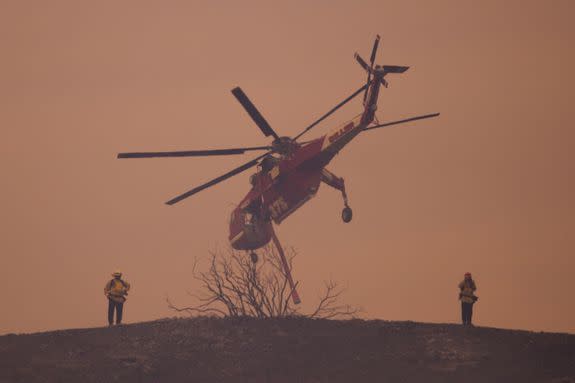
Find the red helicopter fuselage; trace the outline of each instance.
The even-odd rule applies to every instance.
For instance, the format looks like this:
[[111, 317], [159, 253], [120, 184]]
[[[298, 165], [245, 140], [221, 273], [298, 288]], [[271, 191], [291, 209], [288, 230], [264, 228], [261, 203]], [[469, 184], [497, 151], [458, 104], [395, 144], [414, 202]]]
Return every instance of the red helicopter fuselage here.
[[288, 154], [275, 158], [268, 157], [262, 164], [258, 172], [251, 176], [252, 188], [232, 213], [229, 228], [229, 239], [232, 247], [238, 250], [254, 250], [264, 246], [271, 240], [273, 231], [272, 221], [279, 224], [308, 201], [315, 196], [322, 182], [327, 183], [341, 190], [346, 198], [342, 179], [335, 176], [325, 168], [337, 153], [374, 120], [379, 90], [380, 82], [375, 78], [370, 85], [362, 113], [324, 136], [301, 144], [294, 143]]

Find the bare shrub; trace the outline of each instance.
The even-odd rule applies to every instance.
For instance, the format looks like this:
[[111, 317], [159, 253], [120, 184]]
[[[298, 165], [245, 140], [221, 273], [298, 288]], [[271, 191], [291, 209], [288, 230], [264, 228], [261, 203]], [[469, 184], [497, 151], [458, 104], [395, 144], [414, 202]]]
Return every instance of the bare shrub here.
[[[167, 298], [168, 307], [178, 312], [186, 312], [192, 315], [213, 314], [219, 316], [268, 318], [294, 316], [299, 316], [311, 318], [338, 318], [353, 317], [359, 310], [349, 305], [339, 303], [343, 291], [335, 281], [326, 281], [323, 291], [314, 309], [309, 313], [302, 313], [297, 306], [293, 304], [291, 297], [293, 292], [287, 280], [287, 274], [283, 267], [281, 258], [277, 251], [271, 245], [258, 250], [259, 258], [258, 263], [253, 263], [247, 254], [231, 249], [223, 251], [210, 251], [208, 271], [197, 271], [198, 263], [196, 259], [192, 273], [193, 278], [201, 283], [199, 294], [189, 293], [197, 303], [191, 306], [179, 307], [175, 305]], [[291, 271], [296, 252], [292, 247], [286, 253], [288, 266]]]

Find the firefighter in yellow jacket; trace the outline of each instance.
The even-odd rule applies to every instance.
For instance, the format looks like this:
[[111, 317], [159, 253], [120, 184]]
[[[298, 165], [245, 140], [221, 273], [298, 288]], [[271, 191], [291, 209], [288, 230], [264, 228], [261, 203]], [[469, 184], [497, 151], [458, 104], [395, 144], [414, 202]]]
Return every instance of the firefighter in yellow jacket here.
[[476, 286], [475, 282], [472, 278], [471, 273], [466, 272], [464, 276], [464, 280], [460, 282], [458, 286], [460, 290], [459, 297], [461, 303], [462, 321], [463, 325], [472, 325], [473, 304], [477, 301], [478, 297], [474, 294], [476, 290]]
[[112, 275], [114, 278], [105, 284], [104, 292], [109, 301], [108, 310], [108, 321], [110, 326], [112, 326], [114, 322], [114, 311], [116, 311], [116, 324], [118, 325], [122, 323], [123, 305], [126, 300], [126, 297], [130, 288], [130, 284], [122, 279], [122, 273], [119, 271], [115, 271]]

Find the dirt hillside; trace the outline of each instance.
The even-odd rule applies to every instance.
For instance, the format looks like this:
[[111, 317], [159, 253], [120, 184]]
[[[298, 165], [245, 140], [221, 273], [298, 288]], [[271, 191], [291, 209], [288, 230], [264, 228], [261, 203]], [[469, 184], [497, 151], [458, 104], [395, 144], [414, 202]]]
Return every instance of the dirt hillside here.
[[0, 382], [120, 382], [124, 383], [151, 382], [425, 382], [534, 382], [575, 383], [575, 335], [527, 332], [486, 328], [465, 328], [459, 325], [357, 320], [343, 321], [296, 319], [267, 320], [239, 319], [194, 318], [190, 319], [171, 319], [106, 328], [68, 330], [24, 335], [8, 335], [0, 337]]

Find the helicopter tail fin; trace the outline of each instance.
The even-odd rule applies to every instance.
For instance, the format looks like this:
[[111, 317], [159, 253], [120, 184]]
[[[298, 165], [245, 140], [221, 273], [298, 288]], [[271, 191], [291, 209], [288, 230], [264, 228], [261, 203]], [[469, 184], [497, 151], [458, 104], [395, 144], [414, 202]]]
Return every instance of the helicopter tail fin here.
[[386, 74], [387, 73], [403, 73], [409, 69], [409, 67], [407, 66], [400, 66], [388, 65], [384, 65], [383, 68]]

